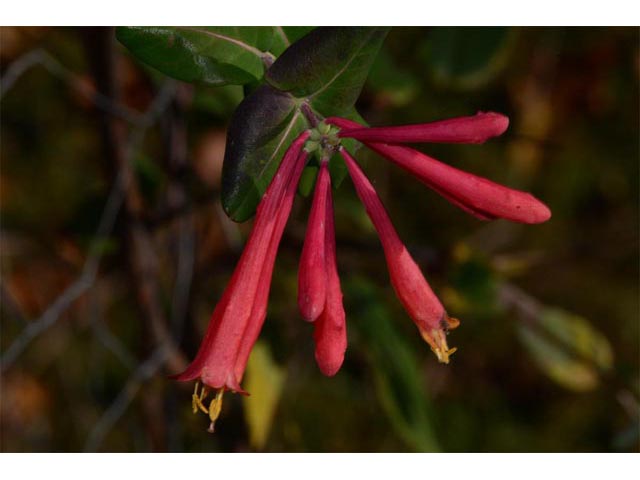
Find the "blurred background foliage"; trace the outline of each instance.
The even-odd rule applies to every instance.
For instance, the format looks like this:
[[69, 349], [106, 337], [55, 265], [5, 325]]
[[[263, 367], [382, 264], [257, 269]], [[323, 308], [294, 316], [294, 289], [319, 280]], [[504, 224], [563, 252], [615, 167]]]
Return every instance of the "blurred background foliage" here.
[[314, 363], [312, 328], [300, 319], [296, 305], [296, 276], [310, 199], [298, 198], [279, 252], [267, 320], [244, 381], [252, 397], [227, 395], [216, 435], [206, 434], [206, 420], [190, 412], [190, 386], [166, 379], [194, 354], [214, 306], [232, 272], [250, 225], [230, 222], [220, 208], [219, 185], [227, 122], [243, 95], [242, 87], [195, 87], [172, 80], [135, 61], [107, 29], [5, 28], [1, 32], [1, 276], [1, 438], [3, 451], [633, 451], [639, 450], [639, 310], [638, 205], [640, 49], [638, 29], [596, 28], [393, 28], [374, 64], [357, 107], [370, 125], [407, 124], [490, 110], [506, 113], [512, 121], [507, 134], [482, 146], [430, 145], [424, 149], [439, 159], [513, 187], [531, 191], [551, 207], [554, 218], [539, 226], [480, 222], [457, 209], [399, 169], [361, 149], [358, 155], [383, 199], [400, 234], [449, 311], [463, 322], [450, 336], [450, 344], [459, 348], [450, 365], [439, 365], [394, 296], [378, 240], [348, 180], [335, 192], [338, 256], [348, 321], [349, 345], [344, 366], [336, 378], [323, 378]]

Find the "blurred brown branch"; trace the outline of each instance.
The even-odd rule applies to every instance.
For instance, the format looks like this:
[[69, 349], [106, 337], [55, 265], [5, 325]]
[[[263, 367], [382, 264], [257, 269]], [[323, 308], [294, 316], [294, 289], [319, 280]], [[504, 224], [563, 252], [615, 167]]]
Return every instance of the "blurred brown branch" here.
[[[195, 235], [192, 217], [189, 210], [190, 202], [183, 174], [188, 170], [187, 151], [187, 132], [184, 117], [185, 104], [190, 100], [190, 88], [170, 83], [159, 93], [168, 99], [168, 107], [162, 117], [163, 137], [166, 141], [164, 167], [170, 180], [166, 192], [166, 208], [170, 211], [180, 210], [180, 214], [171, 229], [173, 240], [176, 246], [176, 272], [171, 307], [170, 318], [165, 313], [160, 298], [161, 294], [158, 280], [159, 262], [152, 234], [152, 226], [145, 222], [145, 208], [130, 160], [123, 153], [125, 130], [118, 119], [107, 115], [102, 116], [103, 143], [110, 168], [117, 168], [126, 178], [126, 218], [124, 226], [125, 242], [129, 244], [128, 252], [129, 270], [138, 301], [138, 307], [157, 346], [154, 352], [132, 375], [123, 390], [104, 413], [92, 430], [85, 445], [85, 450], [90, 451], [97, 449], [108, 432], [125, 411], [140, 389], [141, 384], [153, 377], [157, 370], [166, 364], [174, 372], [184, 368], [186, 360], [174, 342], [174, 336], [180, 336], [189, 306], [189, 297], [194, 265]], [[106, 29], [84, 31], [90, 51], [92, 67], [97, 86], [104, 95], [117, 101], [119, 95], [115, 72], [113, 38]], [[158, 419], [165, 415], [161, 410], [147, 414], [152, 424], [147, 429], [152, 437], [160, 437], [159, 441], [154, 441], [154, 449], [164, 449], [165, 426], [158, 426]], [[158, 401], [146, 402], [149, 408], [157, 409]]]
[[103, 253], [99, 246], [102, 241], [109, 236], [113, 228], [124, 198], [122, 186], [122, 179], [119, 175], [113, 186], [105, 206], [95, 235], [90, 248], [90, 253], [84, 265], [82, 272], [76, 281], [69, 285], [65, 290], [43, 313], [38, 319], [30, 322], [16, 339], [7, 348], [0, 358], [0, 371], [4, 372], [11, 366], [32, 341], [56, 323], [62, 314], [83, 294], [94, 284]]
[[109, 114], [122, 119], [133, 125], [143, 128], [149, 128], [156, 120], [152, 114], [137, 112], [96, 91], [82, 81], [79, 75], [64, 66], [50, 54], [40, 47], [26, 53], [11, 64], [0, 80], [0, 100], [5, 96], [19, 78], [31, 69], [37, 66], [42, 66], [52, 75], [61, 80], [80, 94], [98, 108]]
[[[174, 372], [186, 367], [186, 360], [173, 341], [166, 316], [161, 305], [158, 281], [158, 267], [157, 258], [150, 232], [144, 224], [144, 206], [130, 159], [126, 152], [126, 129], [119, 119], [109, 115], [105, 111], [102, 115], [102, 135], [105, 158], [109, 163], [109, 168], [123, 176], [125, 196], [125, 241], [129, 244], [128, 255], [129, 267], [133, 285], [138, 301], [138, 307], [156, 343], [167, 349], [168, 353], [167, 361], [170, 369]], [[115, 64], [114, 34], [111, 28], [90, 28], [83, 30], [91, 70], [99, 93], [118, 104], [119, 96]], [[164, 107], [169, 105], [175, 93], [175, 85], [169, 82], [158, 94]]]
[[148, 359], [138, 366], [132, 374], [119, 394], [109, 407], [95, 424], [90, 432], [84, 447], [85, 452], [95, 452], [99, 447], [107, 434], [139, 392], [145, 382], [154, 376], [167, 360], [170, 351], [163, 345], [155, 350]]

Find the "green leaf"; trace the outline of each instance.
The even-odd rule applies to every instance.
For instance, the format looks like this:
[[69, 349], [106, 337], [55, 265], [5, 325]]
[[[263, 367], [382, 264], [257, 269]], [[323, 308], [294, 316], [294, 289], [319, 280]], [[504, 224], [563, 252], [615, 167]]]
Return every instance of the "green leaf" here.
[[222, 176], [222, 202], [225, 212], [234, 220], [239, 222], [247, 220], [254, 214], [256, 206], [275, 173], [284, 154], [290, 144], [306, 127], [306, 123], [294, 99], [290, 95], [276, 90], [268, 85], [263, 85], [257, 89], [244, 100], [236, 110], [229, 125]]
[[305, 98], [315, 110], [325, 116], [343, 114], [353, 106], [359, 95], [372, 63], [388, 31], [388, 28], [374, 27], [320, 27], [311, 32], [287, 49], [270, 68], [265, 77], [269, 83], [280, 90], [286, 91], [298, 98]]
[[303, 171], [298, 185], [298, 193], [304, 197], [308, 197], [312, 192], [316, 182], [317, 174], [319, 170], [319, 166], [312, 166], [308, 165]]
[[212, 88], [206, 87], [198, 88], [194, 89], [192, 104], [194, 109], [206, 113], [209, 117], [212, 115], [225, 119], [230, 117], [243, 99], [243, 94], [242, 87], [237, 85], [229, 85], [225, 86]]
[[436, 27], [430, 33], [425, 47], [427, 62], [431, 74], [435, 82], [445, 85], [460, 88], [475, 88], [489, 81], [501, 68], [505, 63], [509, 49], [512, 31], [506, 27]]
[[117, 27], [116, 36], [136, 57], [165, 74], [177, 79], [189, 82], [197, 82], [217, 86], [229, 84], [241, 85], [261, 79], [264, 73], [266, 59], [273, 60], [274, 55], [269, 52], [276, 38], [275, 27]]
[[519, 329], [519, 336], [538, 366], [552, 379], [566, 388], [577, 391], [587, 391], [596, 387], [599, 383], [599, 378], [601, 373], [610, 369], [613, 364], [613, 354], [610, 344], [604, 336], [590, 325], [588, 321], [581, 317], [559, 309], [547, 308], [542, 311], [536, 324], [522, 324]]
[[[276, 61], [267, 73], [269, 83], [253, 91], [241, 104], [231, 120], [228, 133], [222, 180], [222, 203], [227, 214], [235, 221], [244, 221], [252, 216], [259, 201], [276, 171], [284, 153], [293, 139], [309, 126], [301, 110], [301, 105], [307, 102], [320, 116], [341, 115], [362, 121], [353, 106], [360, 92], [370, 66], [388, 30], [381, 28], [352, 28], [322, 27], [316, 29], [288, 48]], [[334, 186], [338, 186], [347, 173], [343, 161], [331, 161], [330, 167]], [[345, 142], [352, 151], [354, 145]]]
[[270, 433], [276, 409], [282, 393], [285, 375], [284, 369], [276, 364], [266, 343], [259, 341], [255, 344], [248, 362], [246, 372], [246, 389], [252, 394], [243, 397], [245, 416], [249, 432], [249, 443], [255, 450], [263, 450]]
[[418, 362], [411, 348], [397, 331], [389, 311], [380, 301], [381, 296], [379, 291], [369, 280], [362, 278], [355, 278], [345, 282], [346, 297], [351, 304], [349, 310], [359, 321], [352, 322], [366, 342], [378, 396], [384, 410], [389, 417], [391, 424], [408, 445], [417, 451], [438, 451], [439, 447], [435, 438], [430, 418], [431, 411]]
[[291, 45], [315, 28], [316, 27], [307, 27], [302, 26], [298, 27], [274, 27], [275, 34], [273, 44], [270, 51], [275, 55], [278, 56]]

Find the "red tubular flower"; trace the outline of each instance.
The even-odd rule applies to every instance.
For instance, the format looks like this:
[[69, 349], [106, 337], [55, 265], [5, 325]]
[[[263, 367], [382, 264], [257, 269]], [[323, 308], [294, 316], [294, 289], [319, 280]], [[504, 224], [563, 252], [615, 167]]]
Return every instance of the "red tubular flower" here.
[[357, 193], [363, 204], [377, 231], [383, 247], [392, 284], [398, 297], [417, 326], [423, 338], [427, 341], [439, 360], [444, 363], [448, 363], [448, 358], [456, 349], [449, 349], [446, 342], [446, 334], [449, 329], [454, 328], [458, 325], [458, 321], [448, 317], [441, 303], [430, 287], [419, 268], [398, 236], [377, 193], [354, 159], [349, 154], [346, 150], [341, 148], [340, 152], [345, 161]]
[[[194, 396], [194, 410], [200, 409], [210, 414], [212, 425], [219, 412], [223, 390], [245, 393], [240, 385], [248, 357], [264, 321], [271, 278], [278, 246], [291, 209], [300, 176], [305, 164], [306, 154], [302, 148], [309, 134], [305, 131], [292, 144], [286, 153], [277, 172], [258, 206], [253, 228], [235, 271], [220, 301], [214, 311], [201, 346], [194, 360], [182, 373], [175, 376], [177, 380], [186, 381], [200, 379], [205, 386], [199, 395], [196, 389]], [[207, 388], [218, 389], [218, 393], [208, 409], [201, 403], [207, 393]]]
[[[528, 193], [508, 188], [481, 177], [460, 170], [445, 164], [411, 148], [367, 140], [363, 142], [370, 148], [414, 175], [427, 185], [457, 206], [483, 220], [502, 218], [521, 223], [542, 223], [550, 218], [551, 213], [547, 206]], [[341, 133], [346, 137], [349, 131], [362, 130], [362, 125], [343, 118], [334, 117], [325, 121], [344, 129]], [[469, 137], [473, 136], [470, 128], [465, 134]], [[459, 123], [457, 131], [463, 130]], [[466, 117], [474, 119], [478, 117]], [[472, 120], [471, 126], [475, 125]]]
[[[221, 409], [223, 392], [227, 390], [247, 394], [240, 386], [249, 357], [266, 317], [270, 285], [279, 244], [288, 219], [308, 152], [318, 150], [321, 162], [300, 263], [298, 301], [303, 318], [314, 323], [315, 357], [321, 372], [329, 377], [335, 375], [342, 365], [347, 345], [345, 314], [337, 266], [334, 217], [328, 160], [338, 149], [344, 159], [356, 190], [380, 237], [393, 287], [399, 299], [440, 361], [446, 363], [455, 349], [449, 349], [445, 334], [460, 323], [448, 315], [399, 237], [373, 187], [351, 155], [340, 144], [340, 137], [356, 139], [413, 174], [430, 187], [461, 208], [483, 219], [503, 218], [524, 223], [540, 223], [550, 218], [549, 208], [528, 193], [516, 191], [446, 165], [410, 148], [394, 144], [400, 142], [430, 142], [481, 143], [504, 132], [508, 125], [508, 118], [490, 111], [471, 116], [406, 127], [366, 128], [355, 122], [340, 118], [327, 119], [302, 134], [291, 144], [258, 207], [252, 231], [232, 277], [213, 313], [203, 341], [193, 362], [176, 379], [184, 381], [198, 379], [204, 384], [200, 392], [198, 381], [192, 399], [194, 412], [201, 410], [209, 414], [212, 429]], [[217, 393], [207, 408], [203, 403], [211, 388]]]
[[314, 338], [316, 344], [315, 353], [316, 361], [322, 373], [327, 376], [333, 376], [338, 372], [343, 362], [347, 344], [346, 321], [342, 298], [342, 294], [337, 266], [334, 218], [330, 179], [327, 161], [323, 161], [321, 167], [316, 188], [325, 190], [314, 194], [325, 198], [326, 207], [323, 209], [325, 214], [322, 224], [324, 228], [318, 233], [324, 237], [324, 265], [326, 285], [326, 300], [323, 311], [315, 323]]
[[257, 339], [266, 317], [269, 292], [278, 248], [295, 199], [299, 179], [306, 162], [307, 152], [300, 152], [293, 173], [286, 190], [284, 198], [276, 219], [275, 227], [261, 275], [250, 320], [244, 333], [244, 341], [241, 345], [234, 368], [234, 373], [239, 382], [241, 381], [253, 346]]
[[298, 304], [303, 318], [308, 321], [313, 321], [317, 319], [325, 308], [327, 279], [325, 252], [326, 248], [325, 224], [327, 215], [327, 199], [330, 194], [330, 178], [326, 162], [322, 162], [317, 180], [300, 262], [298, 285]]
[[350, 129], [341, 130], [339, 137], [353, 138], [362, 141], [366, 141], [390, 143], [463, 143], [480, 144], [493, 137], [501, 135], [507, 128], [509, 124], [508, 117], [494, 112], [480, 112], [474, 116], [461, 117], [421, 124], [401, 126], [364, 128], [359, 125]]

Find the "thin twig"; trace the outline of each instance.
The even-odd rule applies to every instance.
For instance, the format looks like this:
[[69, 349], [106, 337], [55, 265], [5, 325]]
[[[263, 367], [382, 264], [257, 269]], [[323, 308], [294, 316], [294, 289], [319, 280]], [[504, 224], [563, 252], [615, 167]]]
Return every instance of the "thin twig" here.
[[[137, 303], [141, 316], [146, 322], [152, 338], [157, 345], [163, 345], [169, 350], [168, 365], [171, 370], [178, 371], [186, 366], [186, 359], [174, 342], [169, 329], [169, 324], [161, 302], [161, 295], [157, 277], [159, 267], [152, 236], [143, 222], [145, 207], [132, 163], [124, 151], [126, 132], [125, 127], [119, 119], [105, 113], [102, 117], [102, 136], [105, 158], [109, 163], [109, 168], [122, 173], [124, 180], [126, 220], [124, 224], [125, 242], [127, 246], [129, 269], [133, 288], [137, 298]], [[114, 45], [113, 29], [89, 28], [82, 31], [85, 39], [91, 69], [98, 91], [112, 102], [118, 104], [120, 92], [115, 70], [116, 56]], [[169, 92], [164, 87], [159, 96], [166, 96], [166, 105], [170, 105], [176, 94], [175, 83], [171, 82], [172, 87]]]
[[67, 68], [50, 54], [43, 49], [39, 48], [31, 51], [14, 61], [7, 69], [6, 73], [0, 80], [0, 99], [2, 99], [13, 86], [18, 79], [28, 71], [37, 66], [42, 66], [52, 75], [61, 80], [92, 103], [98, 108], [109, 114], [122, 119], [140, 128], [148, 128], [151, 124], [149, 117], [112, 100], [108, 97], [96, 91], [84, 82], [79, 75]]
[[[94, 307], [90, 313], [91, 325], [94, 335], [103, 346], [108, 350], [129, 370], [133, 370], [138, 361], [134, 356], [125, 346], [110, 330], [105, 323], [100, 299], [92, 298]], [[93, 297], [98, 294], [98, 289], [93, 289], [89, 294]]]
[[[176, 277], [173, 293], [170, 322], [174, 335], [180, 338], [188, 310], [189, 298], [195, 259], [194, 251], [195, 235], [192, 215], [188, 214], [179, 218], [175, 225], [174, 230], [177, 236], [177, 254]], [[125, 412], [127, 407], [136, 397], [143, 382], [151, 378], [173, 354], [171, 344], [165, 342], [158, 348], [164, 353], [155, 359], [153, 355], [146, 363], [154, 368], [138, 370], [132, 375], [127, 384], [91, 430], [84, 450], [92, 451], [97, 449], [116, 422]], [[167, 156], [166, 167], [170, 174], [183, 168], [187, 162], [186, 128], [181, 117], [179, 91], [176, 95], [172, 100], [174, 107], [167, 110]], [[170, 175], [171, 181], [168, 189], [169, 203], [188, 203], [186, 187], [182, 183], [181, 177]]]
[[97, 450], [103, 442], [106, 435], [111, 429], [115, 423], [119, 420], [144, 384], [155, 375], [165, 362], [169, 354], [169, 350], [164, 346], [160, 346], [154, 351], [150, 357], [141, 364], [132, 374], [121, 391], [113, 402], [94, 425], [89, 434], [83, 450], [89, 452], [93, 452]]
[[5, 74], [0, 79], [0, 98], [2, 98], [13, 86], [18, 79], [26, 72], [35, 66], [44, 64], [43, 49], [36, 49], [26, 53], [14, 61], [6, 70]]
[[75, 282], [68, 286], [65, 290], [45, 311], [38, 319], [30, 323], [19, 335], [6, 350], [0, 359], [0, 371], [6, 371], [34, 339], [56, 323], [60, 316], [69, 308], [72, 303], [92, 286], [95, 280], [103, 253], [100, 245], [109, 234], [114, 226], [118, 212], [122, 205], [124, 197], [122, 186], [122, 177], [119, 176], [113, 186], [106, 203], [94, 238], [89, 249], [90, 253], [85, 263], [81, 274]]
[[[119, 211], [122, 206], [125, 196], [124, 185], [124, 171], [120, 169], [106, 203], [95, 235], [89, 249], [89, 255], [79, 276], [43, 313], [39, 318], [33, 321], [25, 328], [5, 351], [0, 358], [0, 372], [5, 372], [16, 360], [33, 340], [56, 323], [61, 315], [83, 294], [94, 284], [103, 253], [100, 246], [109, 235], [113, 228]], [[175, 86], [174, 82], [168, 82], [160, 91], [148, 109], [141, 117], [143, 125], [151, 125], [156, 122], [159, 116], [167, 107], [172, 97]], [[124, 155], [128, 163], [143, 141], [146, 127], [141, 127], [131, 135], [124, 150]]]

